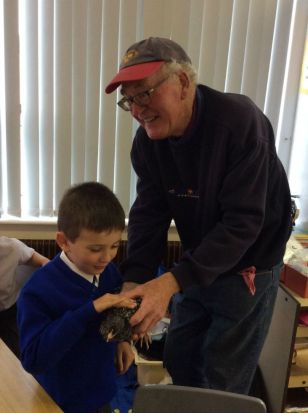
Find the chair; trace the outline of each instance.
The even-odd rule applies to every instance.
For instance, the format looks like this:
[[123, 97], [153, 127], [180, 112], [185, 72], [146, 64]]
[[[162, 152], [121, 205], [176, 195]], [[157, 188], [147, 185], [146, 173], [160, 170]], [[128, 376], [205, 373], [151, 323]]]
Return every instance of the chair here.
[[133, 413], [266, 413], [266, 406], [262, 400], [254, 397], [216, 390], [196, 388], [192, 387], [171, 385], [148, 385], [140, 386], [136, 391], [133, 408]]
[[268, 334], [259, 360], [258, 373], [258, 381], [251, 396], [248, 396], [208, 389], [204, 389], [180, 386], [160, 385], [154, 385], [140, 386], [136, 392], [133, 409], [133, 413], [234, 413], [265, 413], [282, 413], [284, 410], [288, 387], [288, 383], [291, 365], [300, 305], [283, 286], [279, 286], [272, 319]]
[[263, 399], [267, 407], [268, 413], [280, 413], [284, 412], [285, 405], [288, 387], [289, 376], [292, 362], [292, 357], [296, 333], [298, 316], [300, 309], [300, 305], [288, 292], [283, 286], [279, 286], [272, 319], [268, 335], [261, 353], [259, 361], [259, 375], [261, 379], [260, 392], [255, 395]]

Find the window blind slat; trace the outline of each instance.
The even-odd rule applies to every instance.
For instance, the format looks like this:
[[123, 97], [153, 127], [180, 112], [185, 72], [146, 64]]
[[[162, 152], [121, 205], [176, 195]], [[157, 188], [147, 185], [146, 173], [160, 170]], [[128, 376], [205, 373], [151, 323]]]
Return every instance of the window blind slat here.
[[[272, 46], [276, 11], [277, 4], [277, 0], [266, 0], [265, 3], [264, 14], [264, 18], [262, 24], [262, 33], [257, 33], [257, 37], [261, 37], [262, 39], [261, 45], [259, 53], [259, 62], [257, 63], [258, 71], [257, 77], [255, 80], [256, 87], [255, 102], [260, 108], [264, 109], [265, 103], [267, 83], [270, 63], [270, 59]], [[253, 48], [253, 42], [252, 45]]]
[[21, 216], [21, 188], [20, 147], [20, 100], [19, 65], [18, 8], [18, 0], [2, 1], [3, 19], [2, 33], [3, 47], [3, 55], [4, 61], [2, 66], [2, 78], [4, 83], [1, 109], [2, 107], [2, 122], [1, 122], [3, 143], [2, 148], [4, 149], [6, 160], [1, 164], [6, 166], [6, 171], [1, 171], [3, 187], [2, 199], [6, 202], [5, 213], [15, 216]]
[[54, 155], [53, 138], [54, 133], [53, 118], [53, 107], [54, 103], [53, 90], [54, 85], [53, 68], [53, 49], [54, 21], [53, 0], [47, 0], [38, 4], [38, 30], [39, 36], [38, 40], [39, 60], [39, 147], [39, 157], [40, 161], [39, 170], [39, 188], [40, 210], [40, 215], [47, 216], [53, 216], [54, 212], [53, 197], [53, 182], [54, 174], [53, 159]]
[[276, 16], [274, 35], [272, 47], [268, 81], [267, 87], [267, 91], [264, 109], [265, 113], [271, 121], [274, 129], [276, 135], [278, 124], [282, 93], [285, 71], [288, 48], [285, 46], [289, 44], [289, 38], [292, 13], [293, 1], [289, 0], [280, 0], [278, 4]]
[[[1, 101], [0, 104], [0, 171], [3, 171], [5, 168], [5, 164], [3, 159], [4, 153], [4, 151], [2, 149], [2, 139], [3, 141], [2, 135], [1, 116], [2, 110]], [[2, 178], [0, 180], [0, 219], [4, 212], [4, 208], [3, 185], [3, 175]], [[1, 76], [0, 74], [0, 88], [2, 87]], [[1, 12], [0, 10], [0, 26], [1, 24]], [[0, 54], [1, 52], [1, 44], [0, 46]], [[0, 35], [0, 40], [1, 38], [1, 33]], [[1, 39], [0, 41], [1, 43]]]
[[[268, 67], [268, 62], [262, 62], [262, 66], [259, 65], [262, 45], [263, 40], [262, 37], [264, 21], [266, 20], [265, 11], [265, 6], [266, 0], [260, 0], [256, 1], [251, 1], [249, 10], [245, 52], [243, 70], [241, 89], [241, 93], [248, 95], [251, 99], [255, 100], [258, 88], [258, 72], [264, 70], [263, 64]], [[271, 44], [271, 39], [266, 39], [267, 43]]]
[[202, 29], [200, 46], [199, 75], [199, 81], [204, 84], [213, 85], [214, 82], [215, 64], [217, 41], [218, 32], [219, 12], [219, 1], [211, 2], [213, 1], [206, 1], [204, 6], [203, 13]]
[[197, 71], [199, 66], [200, 52], [200, 42], [202, 30], [202, 24], [203, 14], [204, 0], [196, 0], [193, 2], [191, 2], [190, 13], [190, 17], [188, 37], [188, 44], [187, 51], [193, 63], [194, 67]]
[[103, 51], [101, 58], [101, 81], [100, 88], [101, 92], [100, 99], [99, 137], [98, 152], [98, 180], [103, 182], [111, 188], [114, 188], [114, 168], [115, 148], [116, 126], [116, 104], [117, 94], [115, 93], [108, 95], [104, 93], [105, 86], [116, 73], [118, 66], [118, 34], [120, 7], [120, 1], [113, 2], [103, 1], [103, 17], [101, 43], [101, 48]]
[[100, 89], [100, 63], [101, 45], [100, 41], [102, 28], [102, 4], [100, 0], [91, 0], [88, 4], [87, 29], [86, 62], [86, 126], [85, 134], [86, 139], [85, 164], [85, 171], [84, 180], [96, 180], [98, 167], [97, 166], [98, 154], [97, 150], [98, 144], [99, 116], [99, 97], [102, 92]]
[[[167, 37], [170, 37], [176, 40], [183, 48], [187, 50], [188, 44], [189, 23], [190, 15], [190, 3], [186, 0], [172, 0], [172, 10], [170, 14], [166, 14], [165, 17], [164, 23], [166, 27], [166, 32], [169, 28], [169, 33]], [[161, 36], [160, 34], [157, 35]]]
[[38, 99], [38, 13], [37, 0], [21, 1], [20, 27], [21, 33], [20, 39], [21, 47], [21, 105], [22, 109], [21, 118], [21, 132], [22, 154], [21, 158], [22, 164], [22, 194], [24, 202], [24, 206], [26, 214], [32, 216], [39, 216], [39, 144]]
[[150, 36], [169, 37], [170, 33], [170, 24], [167, 29], [166, 20], [169, 16], [168, 11], [168, 7], [170, 13], [170, 7], [172, 7], [172, 2], [170, 1], [166, 2], [165, 0], [147, 1], [143, 0], [141, 8], [139, 7], [138, 13], [139, 17], [141, 14], [141, 33], [135, 33], [139, 35], [139, 39], [146, 38]]
[[72, 105], [72, 142], [71, 146], [72, 178], [73, 183], [81, 182], [84, 178], [85, 169], [86, 127], [86, 59], [87, 35], [87, 15], [88, 1], [80, 0], [73, 1], [72, 22]]
[[71, 123], [72, 103], [71, 99], [72, 93], [72, 16], [72, 0], [63, 1], [55, 1], [55, 46], [54, 50], [55, 62], [54, 61], [55, 91], [54, 135], [55, 155], [55, 174], [54, 193], [55, 205], [58, 206], [63, 193], [71, 184], [71, 177], [72, 173], [71, 168]]
[[[113, 188], [124, 208], [127, 213], [129, 209], [130, 194], [128, 189], [130, 188], [130, 173], [131, 167], [129, 154], [132, 140], [132, 126], [133, 122], [131, 117], [128, 113], [124, 113], [121, 109], [117, 108], [116, 127], [115, 153], [114, 164], [114, 184]], [[136, 41], [136, 33], [137, 9], [138, 2], [129, 2], [121, 2], [120, 15], [120, 25], [121, 29], [119, 32], [118, 62], [117, 67], [119, 67], [122, 56], [127, 48], [127, 43], [131, 44]], [[119, 91], [118, 92], [118, 99], [120, 98]]]
[[243, 67], [246, 43], [247, 24], [249, 9], [249, 2], [245, 0], [235, 0], [233, 6], [231, 29], [227, 67], [227, 72], [225, 84], [225, 91], [232, 92], [239, 92], [241, 88]]
[[[305, 47], [308, 37], [308, 2], [304, 0], [300, 0], [297, 4], [298, 6], [295, 13], [294, 23], [294, 27], [290, 49], [290, 53], [288, 57], [287, 76], [284, 93], [283, 103], [283, 107], [280, 114], [276, 143], [278, 150], [278, 154], [280, 158], [285, 166], [286, 170], [296, 177], [294, 181], [302, 182], [300, 174], [298, 177], [298, 165], [308, 165], [307, 161], [303, 163], [299, 162], [295, 154], [299, 148], [304, 152], [300, 145], [296, 140], [294, 128], [295, 124], [296, 110], [298, 106], [298, 93], [301, 76], [305, 76], [303, 72], [301, 75], [302, 67], [302, 56], [304, 55]], [[297, 188], [292, 189], [294, 194], [298, 193]], [[291, 168], [289, 163], [293, 157], [293, 164]], [[308, 105], [305, 112], [308, 113]], [[293, 177], [291, 182], [293, 187]], [[302, 181], [307, 183], [307, 180]], [[306, 139], [307, 141], [307, 132]]]
[[226, 76], [228, 56], [229, 45], [229, 41], [231, 30], [232, 15], [233, 1], [230, 0], [226, 2], [222, 0], [220, 0], [219, 7], [219, 15], [218, 26], [217, 41], [215, 61], [215, 66], [213, 78], [213, 87], [222, 91], [224, 91], [225, 80]]

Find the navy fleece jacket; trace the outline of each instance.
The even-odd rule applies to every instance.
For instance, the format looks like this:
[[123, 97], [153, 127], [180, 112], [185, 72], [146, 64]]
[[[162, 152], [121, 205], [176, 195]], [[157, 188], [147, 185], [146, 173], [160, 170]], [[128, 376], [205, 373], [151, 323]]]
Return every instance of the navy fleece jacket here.
[[233, 273], [253, 265], [259, 270], [269, 269], [282, 260], [291, 229], [291, 200], [288, 182], [283, 166], [277, 156], [273, 131], [269, 120], [247, 96], [220, 92], [199, 84], [196, 95], [193, 119], [184, 136], [154, 141], [148, 137], [144, 128], [139, 127], [133, 142], [131, 153], [132, 164], [138, 178], [136, 200], [130, 210], [128, 232], [128, 257], [121, 265], [120, 269], [126, 280], [142, 283], [154, 277], [161, 262], [166, 246], [168, 228], [173, 218], [183, 246], [184, 253], [177, 265], [171, 269], [182, 290], [196, 283], [206, 288], [221, 274]]

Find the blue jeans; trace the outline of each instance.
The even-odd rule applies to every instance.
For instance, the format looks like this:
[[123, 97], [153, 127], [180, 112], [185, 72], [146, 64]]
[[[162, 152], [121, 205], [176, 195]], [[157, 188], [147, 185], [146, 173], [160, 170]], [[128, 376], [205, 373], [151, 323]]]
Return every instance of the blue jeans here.
[[167, 336], [164, 354], [164, 364], [173, 380], [173, 384], [216, 389], [239, 393], [248, 394], [266, 336], [269, 328], [278, 289], [281, 263], [269, 271], [255, 275], [256, 294], [252, 296], [241, 275], [237, 274], [218, 277], [210, 287], [204, 288], [193, 286], [175, 296], [172, 306], [172, 314], [170, 327]]

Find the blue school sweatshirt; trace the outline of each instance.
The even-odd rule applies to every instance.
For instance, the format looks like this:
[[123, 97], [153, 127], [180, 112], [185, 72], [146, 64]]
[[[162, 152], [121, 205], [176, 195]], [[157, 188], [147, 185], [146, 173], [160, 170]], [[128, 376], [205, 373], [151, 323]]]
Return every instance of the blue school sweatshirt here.
[[72, 271], [57, 255], [53, 260], [43, 267], [36, 271], [23, 288], [18, 301], [18, 322], [20, 333], [21, 361], [24, 368], [31, 373], [61, 408], [67, 413], [89, 413], [105, 404], [112, 399], [116, 391], [116, 372], [114, 363], [115, 351], [115, 344], [105, 342], [99, 332], [99, 328], [102, 315], [97, 313], [93, 304], [94, 299], [108, 292], [115, 292], [121, 287], [121, 277], [115, 266], [111, 263], [106, 267], [100, 278], [99, 287], [94, 286], [78, 274]]

